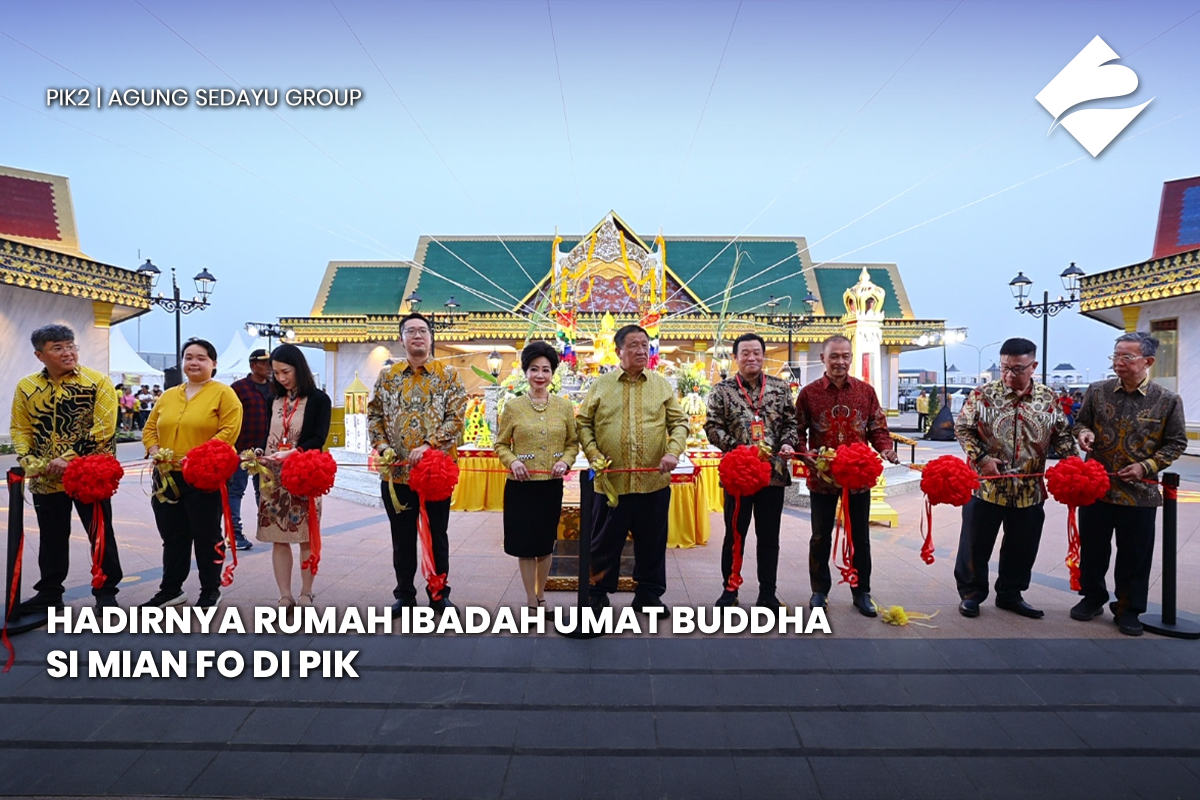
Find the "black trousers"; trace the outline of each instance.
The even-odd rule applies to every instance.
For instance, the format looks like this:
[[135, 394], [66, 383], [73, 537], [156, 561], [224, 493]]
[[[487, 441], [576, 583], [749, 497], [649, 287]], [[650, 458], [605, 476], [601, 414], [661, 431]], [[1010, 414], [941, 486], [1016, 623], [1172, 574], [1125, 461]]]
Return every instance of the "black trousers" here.
[[1117, 505], [1098, 501], [1093, 505], [1079, 508], [1077, 513], [1080, 532], [1080, 593], [1087, 599], [1102, 603], [1108, 601], [1109, 595], [1105, 580], [1110, 561], [1113, 535], [1115, 530], [1117, 551], [1114, 575], [1115, 591], [1120, 612], [1146, 613], [1149, 582], [1154, 552], [1156, 508]]
[[[388, 482], [381, 482], [381, 494], [390, 525], [393, 550], [393, 565], [397, 583], [393, 593], [395, 599], [415, 601], [416, 591], [414, 580], [419, 562], [418, 553], [418, 522], [420, 510], [420, 497], [406, 484], [394, 483], [397, 497], [405, 510], [398, 512], [393, 508]], [[451, 499], [433, 502], [425, 501], [430, 528], [435, 568], [438, 574], [448, 575], [448, 557], [449, 553], [448, 528]], [[448, 583], [441, 593], [442, 599], [448, 598], [451, 591]], [[432, 594], [427, 585], [426, 594], [432, 598]]]
[[[69, 543], [72, 520], [72, 504], [78, 513], [87, 533], [90, 547], [95, 545], [92, 528], [93, 506], [74, 501], [63, 491], [49, 494], [33, 494], [33, 501], [39, 526], [40, 542], [38, 561], [41, 576], [34, 588], [40, 594], [62, 597], [65, 583], [69, 571]], [[106, 579], [102, 588], [93, 588], [92, 593], [97, 596], [118, 594], [118, 586], [123, 576], [113, 529], [111, 500], [103, 500], [101, 504], [105, 528], [102, 568]]]
[[928, 415], [927, 413], [918, 413], [918, 429], [921, 433], [924, 431], [926, 426]]
[[[744, 554], [746, 538], [753, 517], [756, 544], [757, 570], [760, 596], [773, 595], [776, 591], [781, 515], [784, 502], [784, 487], [769, 486], [750, 496], [741, 498], [736, 530], [742, 531], [741, 554]], [[735, 532], [733, 517], [737, 499], [725, 492], [724, 516], [725, 520], [725, 535], [722, 547], [721, 563], [723, 586], [727, 587], [732, 569]]]
[[999, 505], [974, 497], [963, 507], [959, 546], [954, 573], [960, 598], [983, 602], [989, 595], [989, 561], [1002, 525], [1005, 532], [1000, 552], [998, 575], [995, 586], [997, 600], [1020, 600], [1023, 592], [1029, 587], [1032, 570], [1038, 551], [1045, 515], [1043, 504], [1021, 508]]
[[222, 532], [222, 503], [220, 492], [203, 492], [188, 484], [183, 478], [182, 472], [172, 472], [173, 477], [180, 490], [181, 496], [176, 503], [163, 503], [156, 499], [152, 499], [152, 508], [159, 533], [163, 543], [163, 573], [160, 590], [170, 595], [180, 592], [189, 575], [193, 549], [202, 592], [219, 590], [226, 547]]
[[593, 507], [593, 530], [591, 543], [592, 573], [591, 595], [595, 597], [617, 591], [621, 553], [627, 537], [632, 533], [635, 559], [633, 578], [636, 584], [635, 600], [656, 605], [666, 589], [665, 558], [671, 490], [669, 486], [651, 493], [619, 495], [617, 508], [610, 507], [603, 495], [597, 493]]
[[[832, 536], [836, 522], [837, 505], [841, 495], [812, 492], [810, 497], [811, 527], [812, 531], [809, 549], [809, 568], [812, 591], [828, 595], [832, 586], [830, 567]], [[849, 509], [851, 528], [851, 539], [854, 549], [853, 564], [858, 574], [858, 586], [851, 589], [854, 595], [869, 594], [872, 565], [869, 528], [870, 492], [850, 493]]]

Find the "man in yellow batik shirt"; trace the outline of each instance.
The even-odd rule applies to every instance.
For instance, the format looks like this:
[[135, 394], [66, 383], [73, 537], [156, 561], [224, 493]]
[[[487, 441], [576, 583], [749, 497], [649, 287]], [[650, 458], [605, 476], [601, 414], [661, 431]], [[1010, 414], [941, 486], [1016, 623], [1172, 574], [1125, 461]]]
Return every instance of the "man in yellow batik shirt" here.
[[[414, 312], [400, 320], [401, 338], [407, 358], [380, 372], [368, 408], [369, 436], [377, 454], [391, 449], [404, 465], [393, 469], [394, 489], [401, 508], [395, 508], [386, 474], [381, 485], [383, 504], [389, 519], [393, 546], [393, 564], [397, 582], [394, 594], [393, 614], [398, 615], [403, 607], [416, 605], [415, 575], [418, 563], [417, 557], [420, 498], [408, 485], [409, 471], [429, 449], [438, 449], [455, 458], [458, 438], [463, 428], [467, 402], [465, 389], [454, 368], [431, 359], [433, 340], [432, 327], [424, 316]], [[448, 528], [451, 500], [425, 502], [430, 527], [435, 571], [443, 583], [448, 573]], [[436, 592], [426, 587], [431, 607], [439, 611], [455, 605], [449, 600], [450, 588], [446, 583]]]
[[597, 492], [608, 490], [617, 500], [615, 506], [598, 494], [593, 511], [591, 599], [594, 608], [609, 605], [608, 594], [617, 590], [621, 552], [628, 535], [633, 534], [635, 563], [633, 576], [636, 586], [632, 607], [640, 612], [648, 607], [665, 607], [661, 599], [666, 587], [665, 562], [670, 495], [670, 476], [686, 446], [688, 419], [667, 379], [646, 369], [650, 349], [648, 333], [638, 325], [627, 325], [613, 335], [621, 366], [599, 377], [591, 387], [576, 419], [580, 444], [592, 465], [610, 463], [611, 470], [650, 469], [654, 472], [597, 473]]
[[[31, 339], [35, 355], [45, 368], [20, 380], [14, 393], [10, 433], [19, 462], [26, 471], [40, 531], [39, 563], [40, 579], [35, 585], [36, 596], [21, 604], [22, 613], [63, 606], [64, 583], [69, 573], [69, 541], [71, 530], [71, 507], [75, 508], [91, 541], [93, 506], [72, 501], [63, 491], [62, 476], [72, 458], [80, 456], [114, 452], [119, 398], [108, 376], [79, 364], [74, 332], [64, 325], [47, 325], [33, 332]], [[106, 499], [99, 504], [105, 519], [104, 552], [101, 566], [105, 577], [102, 587], [92, 589], [97, 606], [117, 606], [116, 595], [123, 576], [113, 531], [111, 501]]]

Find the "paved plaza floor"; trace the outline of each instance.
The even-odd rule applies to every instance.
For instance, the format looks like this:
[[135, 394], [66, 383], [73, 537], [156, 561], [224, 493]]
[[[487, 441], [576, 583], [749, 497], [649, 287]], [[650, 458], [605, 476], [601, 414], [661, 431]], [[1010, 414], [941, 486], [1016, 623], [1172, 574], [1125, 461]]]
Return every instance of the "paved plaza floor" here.
[[[1108, 615], [1084, 624], [1069, 619], [1065, 509], [1051, 501], [1028, 602], [1047, 611], [1044, 620], [1028, 620], [986, 604], [977, 620], [959, 617], [952, 571], [960, 519], [956, 508], [934, 508], [935, 564], [920, 560], [922, 496], [916, 493], [890, 498], [902, 521], [896, 528], [872, 527], [873, 593], [880, 603], [936, 615], [927, 627], [896, 627], [858, 615], [845, 586], [834, 587], [829, 612], [832, 635], [615, 635], [581, 642], [556, 635], [120, 635], [27, 633], [15, 638], [17, 664], [0, 682], [0, 796], [46, 796], [466, 798], [977, 798], [1192, 798], [1200, 796], [1200, 642], [1120, 636]], [[197, 651], [291, 650], [294, 675], [300, 650], [357, 650], [357, 678], [220, 678], [57, 679], [48, 676], [46, 654], [56, 650], [186, 650], [193, 670]], [[316, 586], [317, 606], [388, 606], [394, 584], [387, 524], [382, 511], [327, 498], [323, 520], [324, 553]], [[450, 522], [452, 595], [459, 606], [518, 607], [525, 601], [515, 560], [503, 555], [500, 514], [454, 513]], [[141, 478], [129, 475], [114, 501], [115, 526], [126, 576], [119, 599], [124, 606], [143, 602], [158, 589], [162, 552]], [[709, 606], [718, 596], [721, 519], [715, 514], [708, 546], [668, 552], [668, 605]], [[788, 605], [807, 603], [807, 510], [787, 509], [782, 527], [779, 596]], [[244, 611], [277, 602], [268, 545], [240, 555], [236, 580], [222, 599]], [[1200, 612], [1200, 502], [1179, 505], [1179, 608]], [[77, 608], [91, 605], [85, 536], [77, 523], [67, 601]], [[36, 523], [27, 508], [26, 597], [36, 575]], [[753, 600], [756, 589], [753, 533], [744, 565], [743, 601]], [[1187, 457], [1177, 466], [1189, 489], [1200, 489], [1200, 459]], [[921, 443], [916, 459], [923, 462], [957, 445]], [[1156, 553], [1150, 604], [1160, 600], [1161, 560]], [[574, 603], [570, 593], [549, 593], [550, 606]], [[137, 458], [137, 446], [121, 446], [122, 460]], [[198, 591], [194, 570], [185, 590], [194, 601]]]

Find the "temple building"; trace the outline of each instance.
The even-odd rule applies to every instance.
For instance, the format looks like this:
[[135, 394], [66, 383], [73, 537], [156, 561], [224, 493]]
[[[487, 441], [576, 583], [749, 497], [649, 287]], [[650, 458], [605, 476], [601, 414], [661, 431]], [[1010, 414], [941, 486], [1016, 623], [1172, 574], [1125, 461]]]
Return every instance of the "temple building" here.
[[1164, 183], [1153, 251], [1149, 260], [1086, 276], [1081, 279], [1081, 312], [1121, 331], [1148, 331], [1161, 342], [1151, 373], [1153, 379], [1183, 396], [1191, 452], [1200, 452], [1200, 176]]
[[28, 336], [39, 326], [55, 323], [69, 325], [75, 332], [80, 350], [80, 363], [105, 373], [109, 372], [109, 326], [137, 316], [150, 310], [150, 277], [92, 260], [80, 250], [69, 184], [65, 177], [0, 166], [0, 440], [8, 441], [12, 396], [19, 379], [42, 368], [33, 353]]
[[841, 332], [853, 339], [854, 373], [874, 385], [885, 408], [898, 411], [899, 353], [922, 347], [914, 342], [923, 333], [943, 330], [944, 322], [915, 316], [895, 263], [813, 263], [804, 237], [738, 237], [640, 236], [612, 211], [584, 236], [420, 236], [413, 261], [332, 261], [328, 265], [309, 316], [281, 318], [280, 324], [295, 331], [297, 344], [322, 347], [326, 354], [327, 391], [340, 399], [357, 374], [370, 385], [387, 360], [404, 357], [398, 339], [400, 317], [414, 309], [434, 318], [436, 355], [458, 366], [470, 390], [485, 382], [479, 373], [508, 374], [520, 348], [530, 338], [553, 339], [581, 371], [612, 363], [611, 330], [636, 322], [649, 330], [658, 357], [676, 363], [705, 362], [715, 379], [732, 369], [728, 347], [739, 334], [753, 330], [767, 341], [768, 370], [802, 383], [820, 374], [820, 342]]

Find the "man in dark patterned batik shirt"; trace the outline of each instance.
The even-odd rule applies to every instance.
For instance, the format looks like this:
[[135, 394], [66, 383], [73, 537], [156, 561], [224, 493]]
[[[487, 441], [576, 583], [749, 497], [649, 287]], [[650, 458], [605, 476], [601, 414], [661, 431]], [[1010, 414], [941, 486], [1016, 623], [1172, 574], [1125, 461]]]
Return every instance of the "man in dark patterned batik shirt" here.
[[[717, 384], [709, 394], [705, 431], [711, 444], [726, 453], [741, 445], [765, 446], [773, 453], [770, 485], [751, 496], [741, 498], [739, 520], [734, 521], [735, 499], [726, 492], [724, 506], [725, 528], [721, 565], [724, 590], [716, 603], [717, 607], [737, 605], [738, 587], [730, 585], [735, 539], [739, 539], [741, 557], [752, 516], [754, 520], [759, 591], [755, 605], [776, 609], [781, 605], [776, 595], [780, 527], [785, 487], [791, 484], [789, 455], [793, 454], [798, 438], [795, 410], [789, 382], [764, 374], [765, 343], [757, 334], [747, 333], [734, 340], [733, 351], [738, 370], [734, 376]], [[736, 536], [736, 531], [744, 532], [742, 537]]]
[[1081, 601], [1069, 612], [1073, 619], [1085, 621], [1101, 614], [1110, 594], [1105, 583], [1115, 529], [1117, 549], [1114, 579], [1117, 600], [1109, 606], [1122, 633], [1137, 636], [1144, 631], [1138, 616], [1145, 612], [1154, 547], [1156, 511], [1163, 501], [1157, 484], [1147, 482], [1182, 455], [1187, 446], [1184, 410], [1181, 397], [1149, 379], [1159, 341], [1146, 333], [1128, 333], [1117, 338], [1112, 361], [1116, 377], [1089, 385], [1076, 419], [1075, 430], [1080, 447], [1114, 475], [1108, 494], [1094, 505], [1079, 508]]
[[1022, 593], [1028, 589], [1045, 519], [1044, 504], [1047, 494], [1043, 478], [1047, 457], [1063, 458], [1075, 455], [1075, 444], [1055, 392], [1033, 381], [1037, 348], [1030, 339], [1012, 338], [1003, 343], [1000, 350], [1001, 379], [985, 384], [971, 392], [955, 424], [956, 438], [982, 478], [980, 488], [963, 508], [959, 547], [954, 573], [961, 600], [959, 610], [964, 617], [977, 617], [989, 591], [988, 564], [1002, 525], [1005, 533], [1000, 551], [995, 606], [1028, 618], [1042, 618], [1045, 612], [1026, 603]]
[[[41, 577], [35, 585], [36, 595], [20, 605], [23, 613], [63, 605], [64, 583], [68, 576], [72, 505], [92, 538], [93, 505], [71, 500], [64, 491], [62, 477], [70, 461], [77, 457], [96, 454], [114, 454], [119, 398], [107, 375], [79, 364], [74, 332], [64, 325], [48, 325], [34, 331], [31, 337], [34, 353], [45, 369], [21, 379], [14, 394], [11, 419], [11, 436], [18, 459], [28, 476], [40, 533], [39, 566]], [[96, 503], [104, 516], [103, 585], [92, 590], [97, 606], [116, 606], [117, 588], [123, 577], [112, 522], [111, 499]]]

